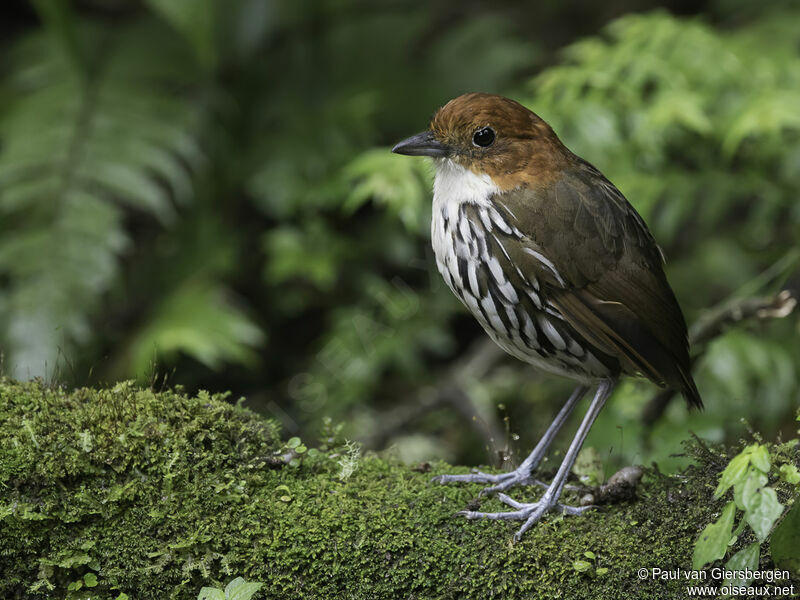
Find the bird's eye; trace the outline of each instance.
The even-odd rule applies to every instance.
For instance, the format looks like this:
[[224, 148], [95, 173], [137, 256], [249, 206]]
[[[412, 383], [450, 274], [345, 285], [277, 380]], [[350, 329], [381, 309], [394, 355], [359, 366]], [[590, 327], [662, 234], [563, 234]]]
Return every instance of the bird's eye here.
[[488, 147], [494, 142], [495, 138], [495, 133], [493, 129], [489, 127], [485, 127], [475, 132], [473, 136], [473, 144], [480, 147]]

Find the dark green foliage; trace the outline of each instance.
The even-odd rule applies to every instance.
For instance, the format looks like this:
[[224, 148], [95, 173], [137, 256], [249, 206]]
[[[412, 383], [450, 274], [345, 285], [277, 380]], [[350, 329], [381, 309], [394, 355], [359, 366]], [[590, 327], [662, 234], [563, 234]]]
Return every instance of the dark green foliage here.
[[[92, 598], [195, 598], [203, 585], [221, 587], [236, 576], [265, 584], [254, 598], [434, 598], [658, 598], [678, 594], [683, 583], [637, 579], [637, 568], [689, 568], [689, 556], [701, 525], [715, 519], [722, 505], [712, 499], [719, 473], [730, 457], [689, 446], [701, 463], [676, 478], [649, 472], [635, 502], [607, 506], [580, 518], [550, 518], [512, 545], [514, 526], [500, 522], [469, 522], [453, 515], [475, 496], [480, 486], [442, 486], [430, 484], [432, 474], [453, 469], [442, 463], [412, 470], [390, 455], [361, 457], [328, 433], [320, 450], [309, 449], [300, 462], [291, 462], [300, 441], [280, 442], [276, 424], [204, 392], [192, 398], [173, 392], [154, 393], [125, 383], [100, 392], [83, 388], [70, 393], [36, 384], [0, 381], [0, 414], [6, 433], [0, 440], [0, 594], [5, 598], [64, 597], [72, 581], [90, 582]], [[775, 464], [797, 459], [795, 447], [771, 447]], [[782, 502], [793, 485], [780, 481], [774, 483]], [[591, 567], [576, 569], [587, 551], [593, 555]], [[500, 508], [497, 500], [483, 500], [483, 508]], [[735, 548], [753, 541], [749, 535], [742, 535]], [[772, 565], [765, 551], [761, 566]], [[516, 491], [518, 497], [536, 492]]]
[[[391, 143], [423, 129], [432, 112], [447, 99], [469, 90], [500, 92], [524, 101], [554, 125], [569, 146], [602, 169], [642, 213], [668, 256], [667, 273], [690, 323], [710, 307], [727, 299], [796, 286], [800, 232], [800, 142], [797, 8], [789, 4], [724, 1], [696, 4], [699, 18], [678, 17], [662, 11], [630, 15], [602, 24], [633, 6], [625, 2], [579, 3], [572, 10], [539, 3], [462, 3], [449, 0], [266, 2], [259, 0], [119, 0], [115, 2], [38, 0], [29, 20], [2, 20], [10, 33], [0, 52], [0, 351], [3, 371], [21, 379], [37, 375], [72, 385], [165, 377], [190, 389], [232, 389], [259, 402], [297, 432], [316, 431], [325, 416], [347, 421], [348, 435], [381, 446], [395, 444], [402, 456], [484, 461], [501, 449], [524, 453], [568, 392], [563, 385], [510, 360], [493, 359], [484, 370], [459, 362], [484, 335], [441, 283], [430, 258], [428, 234], [431, 173], [424, 161], [405, 160], [387, 153]], [[640, 425], [640, 414], [654, 388], [627, 381], [606, 408], [588, 441], [608, 462], [657, 461], [668, 470], [688, 428], [716, 441], [737, 439], [743, 416], [770, 439], [787, 424], [800, 397], [800, 338], [795, 315], [782, 321], [739, 328], [715, 340], [695, 371], [708, 411], [689, 417], [676, 402], [654, 428]], [[504, 404], [510, 431], [504, 440], [497, 407]], [[468, 427], [453, 427], [455, 407]]]
[[[158, 84], [163, 77], [178, 81], [188, 78], [173, 41], [157, 28], [122, 32], [113, 40], [95, 26], [86, 24], [85, 35], [101, 37], [105, 55], [89, 64], [80, 63], [80, 56], [67, 52], [56, 36], [38, 32], [23, 39], [3, 57], [7, 67], [14, 66], [3, 82], [4, 102], [0, 123], [3, 150], [0, 156], [2, 235], [0, 270], [11, 284], [0, 300], [0, 317], [8, 327], [3, 338], [12, 362], [36, 374], [56, 367], [59, 347], [71, 354], [74, 343], [87, 341], [90, 315], [97, 309], [99, 298], [117, 282], [119, 257], [132, 243], [124, 227], [125, 210], [135, 210], [167, 224], [176, 218], [174, 201], [188, 202], [192, 195], [191, 172], [203, 158], [191, 135], [198, 122], [198, 110], [165, 93]], [[151, 45], [134, 44], [135, 38], [148, 34]], [[63, 35], [79, 33], [71, 29]]]

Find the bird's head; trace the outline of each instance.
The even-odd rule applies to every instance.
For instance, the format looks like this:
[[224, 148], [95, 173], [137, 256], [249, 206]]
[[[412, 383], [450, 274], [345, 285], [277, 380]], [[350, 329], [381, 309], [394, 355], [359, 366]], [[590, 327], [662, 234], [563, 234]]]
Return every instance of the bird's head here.
[[428, 130], [398, 143], [391, 151], [399, 154], [429, 156], [434, 158], [437, 168], [457, 166], [480, 176], [488, 176], [500, 190], [508, 190], [527, 185], [542, 184], [555, 179], [560, 171], [569, 161], [569, 153], [548, 124], [534, 113], [517, 102], [501, 96], [482, 93], [468, 93], [452, 100], [437, 111], [430, 123]]

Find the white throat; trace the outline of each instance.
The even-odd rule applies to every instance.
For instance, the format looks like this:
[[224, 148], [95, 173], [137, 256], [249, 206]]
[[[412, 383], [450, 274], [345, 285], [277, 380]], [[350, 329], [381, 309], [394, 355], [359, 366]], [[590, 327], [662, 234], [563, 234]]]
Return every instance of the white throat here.
[[[458, 295], [453, 283], [458, 276], [457, 269], [458, 259], [470, 257], [478, 251], [475, 242], [470, 246], [465, 240], [474, 240], [469, 230], [469, 221], [463, 217], [462, 206], [469, 204], [478, 207], [480, 214], [487, 215], [492, 207], [489, 197], [500, 191], [488, 175], [478, 175], [448, 159], [440, 158], [434, 160], [436, 170], [432, 211], [431, 238], [438, 269], [451, 289]], [[461, 230], [460, 238], [454, 235], [455, 230]]]
[[433, 190], [434, 194], [434, 210], [451, 209], [463, 203], [468, 203], [486, 206], [490, 197], [500, 191], [487, 174], [478, 175], [447, 158], [434, 159], [436, 171]]

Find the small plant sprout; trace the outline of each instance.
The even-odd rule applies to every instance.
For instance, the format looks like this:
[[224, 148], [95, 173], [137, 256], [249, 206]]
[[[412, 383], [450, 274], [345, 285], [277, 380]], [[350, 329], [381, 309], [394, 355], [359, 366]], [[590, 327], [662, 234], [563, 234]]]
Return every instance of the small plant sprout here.
[[297, 467], [300, 463], [299, 457], [306, 453], [307, 447], [304, 445], [299, 437], [292, 437], [286, 442], [286, 446], [289, 450], [289, 459], [288, 464], [292, 467]]
[[590, 575], [601, 576], [605, 575], [608, 571], [608, 568], [602, 567], [596, 568], [596, 556], [594, 552], [590, 551], [583, 552], [583, 558], [573, 561], [572, 565], [573, 569], [579, 573], [585, 573]]
[[292, 498], [290, 488], [286, 485], [280, 485], [275, 488], [275, 492], [281, 494], [279, 497], [281, 501], [287, 503], [292, 501]]
[[252, 597], [263, 585], [262, 583], [251, 582], [247, 582], [241, 577], [237, 577], [227, 584], [224, 590], [213, 587], [203, 587], [200, 591], [197, 600], [250, 600]]

